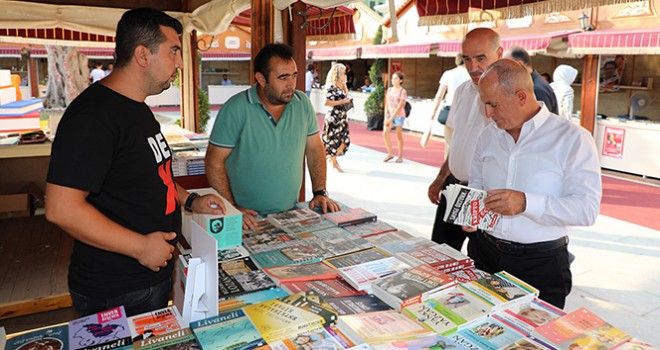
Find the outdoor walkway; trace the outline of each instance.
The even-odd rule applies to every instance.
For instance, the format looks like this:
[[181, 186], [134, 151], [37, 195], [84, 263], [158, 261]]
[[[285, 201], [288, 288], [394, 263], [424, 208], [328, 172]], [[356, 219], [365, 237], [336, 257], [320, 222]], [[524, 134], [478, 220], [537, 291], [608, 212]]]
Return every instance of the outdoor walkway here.
[[[657, 216], [660, 211], [660, 187], [607, 177], [604, 178], [605, 194], [603, 198], [602, 213], [593, 227], [572, 228], [570, 250], [577, 256], [572, 266], [574, 288], [568, 298], [566, 310], [570, 311], [585, 306], [616, 326], [636, 337], [660, 347], [660, 335], [657, 330], [660, 320], [660, 235]], [[430, 203], [426, 195], [428, 186], [435, 176], [442, 161], [443, 139], [431, 139], [429, 148], [423, 150], [419, 145], [419, 135], [410, 133], [404, 135], [404, 163], [382, 162], [385, 155], [380, 131], [367, 131], [364, 124], [350, 122], [351, 147], [346, 156], [337, 158], [345, 173], [337, 173], [329, 166], [328, 177], [328, 190], [332, 197], [352, 207], [362, 207], [377, 214], [379, 218], [414, 235], [430, 238], [436, 207]], [[627, 215], [645, 226], [621, 220]]]

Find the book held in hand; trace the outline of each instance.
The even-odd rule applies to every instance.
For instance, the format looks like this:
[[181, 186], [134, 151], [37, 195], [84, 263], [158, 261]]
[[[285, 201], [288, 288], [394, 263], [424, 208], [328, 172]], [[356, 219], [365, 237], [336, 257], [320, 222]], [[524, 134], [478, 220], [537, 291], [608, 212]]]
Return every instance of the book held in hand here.
[[452, 184], [447, 186], [442, 192], [447, 200], [447, 208], [443, 220], [448, 223], [460, 226], [465, 226], [474, 227], [483, 230], [492, 231], [500, 219], [500, 215], [493, 212], [485, 208], [484, 199], [488, 196], [486, 191], [480, 190], [457, 184]]

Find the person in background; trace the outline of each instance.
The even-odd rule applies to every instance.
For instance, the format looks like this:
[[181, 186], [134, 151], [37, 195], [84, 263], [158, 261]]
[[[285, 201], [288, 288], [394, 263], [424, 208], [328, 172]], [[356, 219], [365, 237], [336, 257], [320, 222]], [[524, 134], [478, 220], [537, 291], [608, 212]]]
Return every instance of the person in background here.
[[[466, 81], [470, 80], [470, 76], [465, 68], [461, 52], [456, 56], [455, 61], [456, 67], [448, 70], [443, 73], [439, 82], [439, 87], [434, 98], [433, 110], [431, 114], [431, 120], [436, 120], [443, 125], [445, 124], [454, 98], [454, 94], [457, 88]], [[451, 129], [446, 127], [444, 131], [445, 153], [445, 160], [449, 153], [451, 142]], [[438, 114], [438, 108], [442, 103], [442, 107]]]
[[46, 188], [46, 218], [70, 234], [75, 240], [69, 268], [68, 284], [74, 308], [80, 315], [87, 315], [123, 305], [128, 316], [167, 307], [172, 283], [174, 245], [181, 233], [181, 204], [188, 211], [217, 214], [225, 213], [223, 201], [215, 195], [199, 196], [175, 184], [172, 174], [172, 153], [151, 110], [144, 102], [147, 96], [156, 95], [169, 88], [182, 64], [181, 47], [182, 24], [158, 9], [140, 8], [125, 12], [117, 24], [115, 69], [109, 76], [85, 89], [68, 107], [58, 127], [58, 137], [53, 143]]
[[585, 129], [549, 112], [546, 105], [536, 100], [532, 80], [526, 69], [512, 60], [504, 59], [493, 64], [484, 73], [479, 82], [479, 95], [485, 106], [486, 116], [493, 121], [479, 136], [472, 161], [469, 187], [488, 191], [488, 195], [484, 202], [486, 208], [502, 216], [493, 230], [488, 232], [465, 228], [471, 235], [468, 245], [468, 254], [475, 262], [475, 267], [489, 273], [505, 270], [540, 290], [540, 298], [560, 308], [565, 307], [565, 298], [570, 293], [572, 282], [568, 253], [569, 226], [588, 226], [594, 223], [599, 212], [602, 193], [601, 174], [598, 154], [593, 138]]
[[307, 69], [305, 75], [305, 88], [306, 94], [309, 98], [311, 95], [311, 90], [315, 81], [315, 78], [313, 69], [313, 63], [312, 65], [311, 63], [307, 65]]
[[308, 97], [296, 88], [298, 71], [293, 56], [293, 49], [287, 45], [277, 43], [264, 46], [256, 56], [253, 62], [256, 83], [249, 89], [233, 96], [224, 104], [217, 117], [211, 133], [205, 160], [206, 175], [210, 185], [243, 213], [243, 229], [257, 227], [254, 215], [281, 212], [295, 208], [303, 181], [303, 160], [307, 162], [313, 193], [310, 207], [320, 207], [323, 212], [338, 211], [340, 206], [329, 198], [326, 189], [326, 169], [325, 154], [318, 130], [318, 123], [314, 109]]
[[348, 89], [346, 85], [346, 68], [343, 64], [335, 63], [328, 72], [325, 83], [326, 89], [326, 97], [325, 106], [330, 107], [325, 116], [322, 137], [323, 144], [325, 149], [326, 156], [330, 161], [337, 172], [343, 172], [337, 161], [337, 157], [343, 155], [347, 152], [350, 145], [350, 138], [347, 111], [343, 106], [352, 101], [348, 96]]
[[227, 74], [223, 74], [221, 84], [222, 86], [226, 86], [233, 85], [233, 83], [231, 79], [229, 79]]
[[373, 92], [376, 86], [371, 81], [369, 77], [367, 75], [364, 80], [364, 85], [359, 89], [363, 92], [368, 93]]
[[462, 44], [462, 56], [471, 80], [464, 83], [457, 88], [445, 128], [452, 128], [451, 150], [436, 177], [428, 189], [428, 197], [431, 202], [438, 205], [432, 233], [432, 240], [437, 243], [446, 243], [455, 249], [460, 251], [467, 236], [460, 226], [449, 224], [443, 221], [447, 203], [445, 197], [440, 195], [440, 191], [450, 184], [461, 184], [466, 185], [470, 175], [470, 164], [476, 145], [476, 140], [480, 133], [491, 121], [485, 116], [484, 107], [479, 97], [477, 88], [481, 75], [489, 65], [501, 58], [503, 51], [501, 39], [498, 33], [488, 28], [477, 28], [467, 33]]
[[404, 73], [397, 71], [392, 76], [392, 87], [388, 89], [384, 102], [385, 110], [385, 116], [383, 132], [383, 137], [387, 151], [387, 155], [383, 161], [388, 162], [394, 158], [390, 137], [390, 133], [393, 125], [395, 128], [398, 150], [396, 163], [401, 163], [403, 160], [403, 153], [404, 145], [402, 132], [404, 123], [406, 118], [404, 107], [407, 97], [407, 91], [402, 86], [404, 79]]
[[545, 72], [541, 74], [541, 77], [549, 84], [550, 84], [554, 81], [553, 80], [550, 74], [546, 72]]
[[106, 75], [103, 69], [103, 65], [100, 63], [95, 63], [94, 66], [95, 68], [90, 72], [89, 79], [92, 84], [104, 78]]
[[575, 80], [578, 74], [578, 70], [568, 65], [559, 65], [555, 70], [553, 74], [554, 76], [554, 81], [550, 84], [558, 102], [558, 115], [567, 119], [571, 119], [573, 114], [574, 89], [571, 85]]
[[107, 65], [107, 69], [104, 72], [105, 76], [107, 76], [112, 72], [113, 68], [114, 67], [112, 63], [110, 63]]
[[520, 47], [511, 47], [505, 51], [503, 57], [511, 59], [521, 64], [531, 75], [534, 86], [534, 91], [536, 99], [545, 103], [550, 112], [556, 114], [558, 113], [558, 106], [557, 99], [550, 85], [533, 69], [532, 60], [526, 50]]
[[346, 86], [348, 90], [347, 91], [353, 90], [354, 86], [354, 73], [352, 70], [352, 66], [350, 62], [345, 63], [346, 71]]

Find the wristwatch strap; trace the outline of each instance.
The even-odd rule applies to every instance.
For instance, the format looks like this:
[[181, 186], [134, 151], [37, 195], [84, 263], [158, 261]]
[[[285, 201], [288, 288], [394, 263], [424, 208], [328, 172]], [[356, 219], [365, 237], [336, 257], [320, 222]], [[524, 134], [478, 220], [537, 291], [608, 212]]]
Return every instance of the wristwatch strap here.
[[195, 192], [191, 192], [185, 202], [184, 206], [184, 210], [188, 212], [192, 212], [192, 205], [195, 199], [200, 196], [199, 194]]
[[328, 193], [325, 189], [321, 189], [313, 192], [313, 197], [319, 196], [323, 196], [328, 197]]

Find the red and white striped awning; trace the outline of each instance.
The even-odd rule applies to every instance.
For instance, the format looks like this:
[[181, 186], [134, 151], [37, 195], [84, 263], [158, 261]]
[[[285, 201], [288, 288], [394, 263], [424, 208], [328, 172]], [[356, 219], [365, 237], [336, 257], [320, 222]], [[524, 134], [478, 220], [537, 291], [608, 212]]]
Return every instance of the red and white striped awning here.
[[209, 51], [201, 52], [201, 56], [203, 61], [249, 61], [251, 58], [251, 52], [229, 52]]
[[360, 57], [361, 46], [345, 46], [343, 47], [321, 48], [316, 48], [307, 50], [307, 57], [317, 61], [340, 60], [351, 60], [356, 59]]
[[[331, 21], [329, 17], [333, 10], [332, 8], [322, 10], [321, 18], [319, 18], [319, 12], [318, 8], [313, 7], [308, 10], [307, 14], [308, 24], [305, 28], [307, 40], [317, 41], [324, 40], [348, 40], [352, 39], [356, 31], [353, 19], [354, 10], [344, 6], [338, 6], [334, 12]], [[327, 28], [319, 29], [314, 28], [321, 28], [327, 24]]]
[[396, 44], [377, 45], [365, 46], [362, 50], [361, 58], [429, 58], [433, 43], [404, 44], [398, 43]]
[[[114, 60], [114, 49], [104, 48], [88, 48], [80, 47], [76, 49], [81, 53], [89, 57], [87, 58], [96, 59], [105, 59]], [[47, 57], [47, 52], [45, 47], [30, 47], [30, 53], [31, 57], [40, 58]]]
[[511, 47], [521, 47], [526, 50], [530, 54], [534, 54], [543, 52], [547, 52], [552, 42], [561, 42], [571, 34], [580, 32], [580, 30], [573, 30], [569, 31], [564, 31], [540, 34], [514, 36], [502, 37], [502, 44], [505, 50]]
[[438, 56], [447, 57], [453, 57], [462, 51], [462, 40], [449, 40], [438, 43], [437, 54]]
[[0, 57], [11, 58], [20, 58], [21, 56], [21, 47], [0, 46]]
[[660, 54], [660, 28], [653, 29], [621, 30], [602, 30], [573, 34], [569, 36], [569, 52], [576, 54], [627, 54], [631, 55], [640, 54]]

